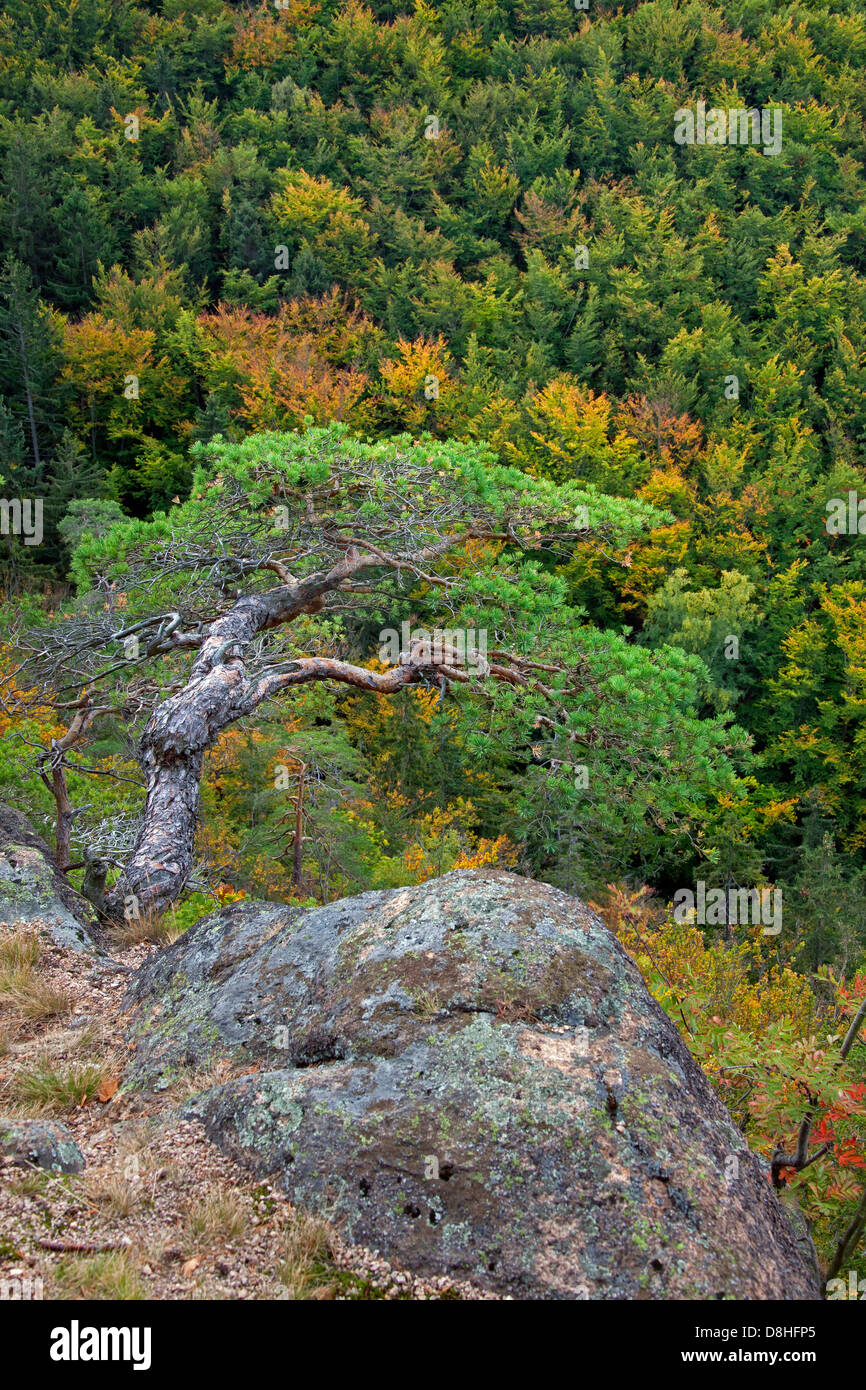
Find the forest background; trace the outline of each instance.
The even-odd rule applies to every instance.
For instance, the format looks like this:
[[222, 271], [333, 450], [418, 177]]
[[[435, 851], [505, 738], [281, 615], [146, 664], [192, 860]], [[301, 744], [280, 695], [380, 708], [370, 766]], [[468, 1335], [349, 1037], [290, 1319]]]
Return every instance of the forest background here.
[[[452, 0], [401, 7], [344, 0], [280, 0], [280, 4], [9, 0], [0, 22], [0, 492], [44, 501], [44, 541], [2, 535], [4, 671], [0, 790], [51, 837], [56, 809], [37, 757], [63, 729], [48, 714], [14, 715], [22, 628], [60, 623], [78, 600], [69, 571], [76, 546], [124, 517], [148, 519], [189, 497], [197, 444], [343, 421], [358, 435], [485, 442], [503, 463], [558, 483], [572, 479], [652, 505], [668, 518], [615, 557], [580, 551], [558, 571], [589, 632], [622, 634], [635, 649], [672, 647], [699, 659], [698, 716], [728, 723], [737, 778], [715, 792], [678, 773], [625, 836], [620, 805], [591, 781], [568, 815], [553, 813], [529, 747], [522, 758], [476, 755], [449, 703], [422, 689], [389, 700], [315, 687], [226, 732], [207, 758], [196, 879], [182, 904], [151, 930], [165, 938], [236, 894], [308, 901], [414, 882], [460, 867], [495, 864], [544, 878], [594, 900], [636, 958], [757, 1149], [791, 1142], [806, 1114], [827, 1154], [792, 1179], [827, 1251], [863, 1205], [866, 1063], [860, 1042], [842, 1065], [838, 1046], [866, 988], [866, 543], [856, 527], [856, 497], [866, 490], [866, 21], [856, 0], [602, 3], [580, 9], [564, 0]], [[69, 765], [76, 860], [94, 841], [119, 854], [142, 806], [134, 739], [120, 720], [99, 722]], [[699, 882], [780, 889], [785, 929], [776, 937], [673, 920], [673, 892]], [[677, 145], [674, 113], [703, 99], [709, 107], [781, 110], [783, 147]], [[828, 531], [828, 505], [855, 493], [855, 527]]]

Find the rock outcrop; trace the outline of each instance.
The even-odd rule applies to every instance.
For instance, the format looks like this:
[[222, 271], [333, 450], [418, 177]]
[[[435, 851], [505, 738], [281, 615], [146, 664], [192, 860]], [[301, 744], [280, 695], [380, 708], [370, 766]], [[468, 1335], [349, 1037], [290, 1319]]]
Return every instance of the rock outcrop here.
[[8, 806], [0, 804], [0, 925], [45, 929], [59, 947], [90, 951], [102, 949], [98, 944], [99, 930], [91, 912], [60, 872], [49, 846], [37, 833], [24, 815]]
[[518, 1298], [661, 1299], [800, 1299], [820, 1296], [813, 1256], [771, 1189], [766, 1173], [616, 939], [580, 901], [548, 886], [502, 871], [459, 871], [417, 887], [366, 894], [313, 910], [240, 902], [204, 920], [142, 967], [130, 990], [137, 1050], [128, 1081], [148, 1087], [163, 1085], [179, 1067], [200, 1068], [226, 1056], [258, 1069], [194, 1097], [188, 1106], [217, 1144], [262, 1174], [277, 1174], [293, 1201], [337, 1219], [350, 1239], [423, 1276], [451, 1275]]
[[35, 1120], [7, 1119], [0, 1117], [0, 1155], [8, 1162], [21, 1167], [37, 1167], [56, 1173], [79, 1173], [85, 1168], [85, 1161], [80, 1149], [68, 1131], [62, 1125]]

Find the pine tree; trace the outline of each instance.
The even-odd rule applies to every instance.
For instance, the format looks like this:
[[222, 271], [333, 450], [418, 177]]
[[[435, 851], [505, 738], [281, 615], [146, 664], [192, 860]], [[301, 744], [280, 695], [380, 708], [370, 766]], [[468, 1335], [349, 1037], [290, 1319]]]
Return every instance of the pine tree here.
[[0, 279], [0, 390], [13, 410], [26, 420], [28, 445], [37, 483], [42, 477], [42, 444], [51, 440], [56, 431], [56, 416], [53, 410], [53, 385], [59, 366], [55, 332], [49, 312], [41, 302], [29, 270], [11, 254], [6, 260]]
[[76, 183], [66, 195], [54, 214], [54, 225], [56, 252], [54, 270], [47, 282], [47, 287], [63, 308], [74, 312], [89, 308], [93, 300], [93, 280], [100, 259], [110, 263], [117, 258], [118, 242], [97, 190]]

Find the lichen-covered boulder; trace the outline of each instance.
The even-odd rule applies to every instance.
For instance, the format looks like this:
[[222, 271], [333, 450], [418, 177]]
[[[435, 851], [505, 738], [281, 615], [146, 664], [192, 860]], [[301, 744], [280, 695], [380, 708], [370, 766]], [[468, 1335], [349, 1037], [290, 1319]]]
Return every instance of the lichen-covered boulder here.
[[25, 816], [13, 808], [0, 804], [0, 926], [43, 930], [61, 947], [92, 952], [103, 950], [98, 941], [99, 932], [88, 906], [75, 893], [58, 869], [49, 846], [35, 831]]
[[62, 1125], [35, 1120], [23, 1120], [0, 1117], [0, 1155], [15, 1165], [23, 1167], [37, 1167], [57, 1173], [78, 1173], [85, 1168], [85, 1160], [78, 1145]]
[[202, 1066], [224, 1055], [257, 1064], [258, 1070], [199, 1095], [188, 1105], [217, 1143], [262, 1173], [277, 1173], [292, 1200], [342, 1221], [347, 1236], [420, 1275], [467, 1278], [504, 1295], [535, 1298], [792, 1299], [819, 1297], [817, 1275], [807, 1239], [798, 1238], [757, 1160], [616, 939], [581, 902], [553, 888], [503, 871], [459, 871], [416, 887], [364, 895], [312, 910], [242, 902], [199, 923], [140, 970], [130, 992], [137, 1052], [129, 1080], [154, 1086], [183, 1066]]

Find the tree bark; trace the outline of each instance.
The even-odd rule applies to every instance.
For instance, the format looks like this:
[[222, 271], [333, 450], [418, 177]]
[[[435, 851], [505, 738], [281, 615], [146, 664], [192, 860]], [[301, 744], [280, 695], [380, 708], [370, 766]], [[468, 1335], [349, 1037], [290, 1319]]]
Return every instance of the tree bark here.
[[54, 798], [56, 807], [56, 837], [55, 856], [58, 867], [65, 873], [71, 865], [71, 854], [70, 849], [74, 812], [68, 793], [65, 756], [86, 734], [94, 720], [102, 714], [109, 712], [108, 707], [93, 708], [86, 701], [73, 718], [65, 734], [59, 739], [52, 739], [50, 750], [40, 757], [38, 766], [39, 776]]
[[285, 610], [285, 621], [292, 615], [292, 591], [284, 587], [263, 595], [241, 598], [226, 615], [214, 622], [196, 660], [186, 687], [160, 705], [147, 723], [139, 747], [139, 762], [146, 779], [146, 797], [143, 822], [130, 859], [119, 880], [106, 896], [104, 914], [111, 920], [133, 919], [151, 912], [164, 910], [180, 894], [191, 872], [204, 752], [243, 711], [240, 707], [248, 683], [241, 655], [226, 660], [226, 653], [234, 648], [240, 653], [256, 635], [270, 625], [279, 609]]
[[[254, 711], [262, 700], [294, 684], [331, 679], [388, 694], [421, 678], [416, 667], [398, 667], [380, 674], [329, 658], [303, 658], [292, 662], [289, 670], [275, 669], [254, 682], [248, 677], [242, 656], [247, 645], [261, 632], [323, 607], [324, 597], [364, 563], [355, 552], [350, 552], [328, 574], [239, 599], [227, 614], [213, 622], [184, 689], [162, 702], [146, 725], [139, 747], [139, 762], [147, 783], [143, 822], [125, 870], [105, 897], [104, 916], [115, 923], [163, 911], [181, 894], [192, 870], [204, 754], [229, 724]], [[453, 673], [455, 679], [465, 679], [465, 673]]]
[[60, 760], [52, 765], [50, 778], [42, 773], [42, 780], [52, 793], [56, 807], [56, 821], [55, 854], [58, 866], [62, 872], [66, 872], [71, 862], [70, 846], [73, 817], [73, 808], [69, 798], [64, 765]]
[[299, 766], [299, 775], [296, 802], [293, 848], [293, 867], [292, 882], [296, 893], [300, 893], [302, 878], [303, 839], [303, 805], [306, 765], [300, 761]]
[[27, 348], [22, 321], [18, 323], [18, 333], [22, 373], [26, 397], [35, 469], [37, 478], [41, 477], [42, 468], [39, 450], [38, 436], [36, 426], [34, 404], [30, 384], [28, 365]]

